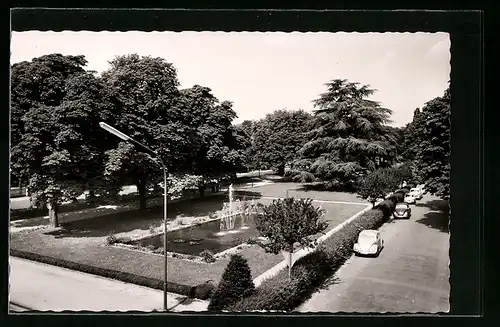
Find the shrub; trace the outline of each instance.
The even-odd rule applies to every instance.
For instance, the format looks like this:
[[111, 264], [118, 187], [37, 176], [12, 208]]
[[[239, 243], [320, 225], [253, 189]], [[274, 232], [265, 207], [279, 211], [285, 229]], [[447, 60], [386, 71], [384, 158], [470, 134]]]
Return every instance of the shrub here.
[[404, 197], [403, 193], [399, 192], [398, 193], [394, 193], [390, 196], [387, 199], [392, 201], [396, 204], [404, 201]]
[[203, 250], [199, 255], [204, 261], [208, 263], [212, 263], [216, 261], [214, 254], [209, 250]]
[[409, 192], [409, 190], [404, 188], [402, 188], [397, 190], [393, 193], [400, 193], [404, 196], [405, 195]]
[[246, 243], [250, 245], [253, 245], [258, 244], [257, 239], [255, 238], [249, 238]]
[[292, 270], [292, 279], [288, 279], [286, 271], [282, 270], [275, 276], [266, 280], [257, 288], [255, 293], [227, 307], [228, 311], [272, 310], [291, 311], [299, 305], [309, 296], [351, 256], [353, 245], [356, 241], [360, 231], [366, 229], [375, 229], [380, 227], [388, 218], [381, 209], [376, 208], [366, 212], [320, 244], [315, 251], [297, 260]]
[[246, 259], [240, 255], [236, 254], [231, 256], [230, 261], [223, 274], [220, 282], [215, 293], [214, 293], [208, 306], [208, 311], [217, 311], [222, 310], [235, 302], [251, 295], [255, 293], [255, 287], [252, 278], [250, 268]]
[[116, 243], [131, 244], [132, 242], [132, 241], [131, 237], [120, 237], [116, 239]]
[[156, 232], [155, 227], [152, 223], [149, 227], [149, 230], [150, 234], [154, 234]]
[[109, 246], [110, 245], [117, 243], [118, 239], [117, 238], [114, 234], [109, 234], [106, 238], [106, 242]]
[[214, 293], [216, 289], [214, 282], [210, 280], [202, 284], [195, 287], [193, 293], [195, 294], [191, 295], [196, 298], [204, 300], [210, 298]]
[[389, 216], [393, 213], [396, 204], [395, 201], [388, 199], [389, 200], [385, 200], [378, 204], [375, 208], [380, 209], [383, 213], [384, 215], [388, 217]]

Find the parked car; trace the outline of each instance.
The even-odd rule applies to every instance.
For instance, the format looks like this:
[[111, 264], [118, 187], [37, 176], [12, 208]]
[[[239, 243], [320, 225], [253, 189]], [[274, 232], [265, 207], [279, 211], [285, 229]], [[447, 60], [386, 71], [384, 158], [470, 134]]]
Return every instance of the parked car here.
[[417, 199], [422, 199], [423, 195], [423, 192], [421, 188], [419, 188], [415, 187], [411, 189], [409, 193], [410, 194], [414, 195]]
[[411, 216], [411, 209], [408, 203], [403, 202], [399, 202], [395, 207], [395, 209], [393, 215], [394, 218], [404, 218], [409, 219]]
[[362, 230], [359, 235], [357, 241], [354, 245], [353, 249], [356, 255], [378, 255], [382, 249], [384, 245], [383, 239], [382, 239], [379, 231], [375, 230]]
[[414, 204], [416, 203], [416, 199], [415, 195], [411, 194], [407, 193], [409, 194], [406, 194], [404, 198], [404, 202], [410, 204]]

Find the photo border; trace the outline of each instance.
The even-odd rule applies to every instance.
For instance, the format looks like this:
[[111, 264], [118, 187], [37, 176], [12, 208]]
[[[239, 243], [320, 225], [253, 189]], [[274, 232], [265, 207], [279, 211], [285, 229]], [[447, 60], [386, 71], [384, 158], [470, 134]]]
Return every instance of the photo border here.
[[[483, 199], [484, 193], [482, 160], [484, 155], [482, 135], [483, 131], [483, 37], [483, 13], [479, 11], [366, 11], [244, 10], [195, 10], [191, 9], [143, 10], [104, 10], [16, 9], [11, 11], [11, 26], [13, 31], [40, 30], [59, 31], [63, 30], [114, 31], [157, 31], [161, 30], [180, 31], [237, 31], [374, 32], [450, 32], [451, 48], [452, 141], [451, 201], [452, 213], [450, 228], [450, 257], [451, 311], [443, 318], [434, 316], [423, 318], [428, 323], [443, 323], [443, 319], [455, 319], [451, 316], [481, 315], [483, 307], [483, 280], [481, 270], [483, 266], [483, 221], [477, 217], [484, 217]], [[10, 323], [51, 324], [73, 324], [78, 320], [85, 324], [94, 324], [98, 321], [109, 324], [123, 318], [127, 325], [135, 323], [176, 324], [184, 323], [206, 325], [213, 321], [217, 325], [231, 323], [236, 324], [261, 322], [266, 318], [287, 324], [294, 319], [307, 319], [307, 324], [325, 319], [334, 319], [333, 323], [344, 323], [356, 318], [356, 323], [385, 325], [390, 321], [395, 324], [408, 323], [419, 316], [373, 314], [368, 316], [360, 314], [339, 315], [309, 314], [298, 317], [294, 314], [276, 315], [221, 314], [215, 315], [204, 313], [168, 314], [159, 313], [143, 314], [84, 314], [73, 315], [50, 315], [40, 314], [8, 315]], [[3, 242], [7, 247], [3, 273], [8, 272], [8, 230]], [[8, 131], [2, 140], [7, 150], [9, 136]], [[8, 290], [8, 274], [3, 277], [4, 289]], [[8, 297], [3, 297], [2, 303], [5, 311]], [[4, 217], [9, 216], [7, 208]], [[59, 320], [61, 316], [68, 318]]]

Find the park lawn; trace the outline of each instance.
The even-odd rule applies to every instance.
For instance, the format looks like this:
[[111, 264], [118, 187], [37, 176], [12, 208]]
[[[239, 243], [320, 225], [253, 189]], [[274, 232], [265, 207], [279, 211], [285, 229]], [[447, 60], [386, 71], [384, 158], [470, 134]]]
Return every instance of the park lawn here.
[[[152, 287], [161, 287], [162, 283], [145, 283], [140, 279], [143, 277], [158, 281], [163, 281], [164, 267], [163, 256], [144, 252], [106, 245], [106, 237], [111, 234], [118, 236], [130, 236], [134, 237], [148, 235], [150, 226], [161, 226], [162, 206], [153, 208], [146, 212], [136, 211], [122, 212], [104, 217], [73, 222], [56, 229], [46, 228], [29, 232], [11, 233], [10, 247], [14, 254], [27, 253], [31, 255], [27, 259], [37, 260], [37, 255], [61, 261], [60, 266], [102, 275]], [[189, 288], [211, 280], [217, 284], [230, 258], [223, 258], [211, 264], [190, 261], [177, 258], [167, 258], [167, 279], [171, 291], [189, 295]], [[188, 221], [193, 218], [207, 217], [209, 213], [222, 209], [222, 203], [227, 201], [227, 195], [216, 195], [203, 199], [196, 199], [169, 204], [169, 220], [181, 219]], [[265, 253], [260, 247], [254, 245], [243, 249], [240, 253], [248, 260], [254, 279], [283, 260], [283, 256]], [[325, 219], [329, 224], [326, 232], [365, 208], [365, 205], [355, 204], [324, 203], [317, 203], [327, 211]], [[268, 196], [277, 190], [276, 186], [269, 193], [265, 185], [237, 196], [255, 197], [257, 201], [267, 204], [273, 201]], [[334, 194], [329, 197], [324, 193], [321, 199], [340, 201], [338, 195]], [[102, 274], [104, 270], [118, 272], [122, 274]], [[89, 267], [98, 268], [100, 272]]]
[[285, 197], [288, 189], [288, 197], [305, 198], [309, 198], [322, 201], [334, 201], [360, 203], [369, 203], [365, 200], [360, 198], [357, 194], [344, 192], [320, 191], [308, 189], [305, 184], [288, 182], [275, 182], [275, 183], [249, 188], [244, 188], [244, 190], [249, 190], [260, 193], [264, 197], [274, 197], [281, 198]]

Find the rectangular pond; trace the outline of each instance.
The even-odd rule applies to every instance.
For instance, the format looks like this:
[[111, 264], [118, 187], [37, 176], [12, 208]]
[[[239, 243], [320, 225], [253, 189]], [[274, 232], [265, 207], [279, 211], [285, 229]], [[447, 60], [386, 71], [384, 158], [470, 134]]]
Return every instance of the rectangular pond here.
[[[235, 215], [233, 225], [229, 230], [221, 230], [221, 221], [217, 220], [185, 228], [173, 231], [167, 232], [167, 251], [192, 255], [198, 255], [204, 250], [208, 250], [215, 254], [244, 243], [250, 238], [259, 237], [259, 232], [255, 229], [255, 225], [251, 217], [242, 218], [241, 215]], [[153, 246], [156, 248], [163, 248], [163, 234], [135, 241], [134, 243], [141, 246]]]

